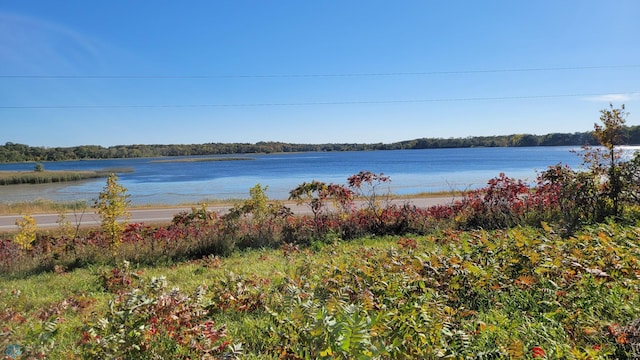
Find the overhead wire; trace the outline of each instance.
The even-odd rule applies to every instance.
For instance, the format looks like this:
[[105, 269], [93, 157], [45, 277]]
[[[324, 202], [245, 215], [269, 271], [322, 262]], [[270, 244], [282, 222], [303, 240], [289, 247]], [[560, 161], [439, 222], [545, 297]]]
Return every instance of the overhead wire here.
[[497, 100], [545, 99], [550, 98], [585, 97], [610, 96], [640, 96], [640, 91], [633, 91], [631, 92], [597, 93], [538, 95], [506, 96], [484, 97], [444, 98], [420, 99], [394, 100], [345, 101], [309, 102], [275, 103], [247, 103], [225, 104], [141, 104], [125, 104], [117, 105], [113, 104], [97, 105], [18, 105], [12, 106], [0, 105], [0, 109], [106, 109], [129, 108], [198, 108], [231, 107], [275, 107], [298, 106], [333, 105], [383, 104], [421, 103], [440, 102], [488, 101]]
[[[314, 74], [277, 74], [255, 75], [246, 74], [236, 75], [32, 75], [26, 74], [6, 75], [0, 75], [0, 79], [199, 79], [232, 78], [308, 78], [331, 77], [372, 77], [395, 76], [417, 76], [440, 75], [526, 72], [561, 71], [571, 71], [601, 69], [611, 69], [640, 68], [640, 65], [625, 65], [573, 66], [500, 69], [462, 70], [444, 71], [400, 72], [356, 73]], [[387, 104], [449, 102], [508, 100], [556, 98], [579, 97], [591, 97], [617, 95], [638, 96], [640, 92], [636, 91], [627, 91], [625, 92], [606, 93], [533, 95], [509, 96], [446, 98], [382, 100], [307, 102], [297, 102], [241, 103], [203, 104], [122, 104], [82, 105], [78, 104], [58, 105], [0, 105], [0, 109], [106, 109], [129, 108], [198, 108], [231, 107], [274, 107], [297, 106], [332, 105]]]
[[5, 74], [0, 74], [0, 79], [203, 79], [226, 78], [304, 78], [327, 77], [374, 77], [397, 76], [415, 76], [469, 74], [496, 73], [531, 72], [560, 71], [595, 70], [596, 69], [613, 69], [640, 68], [640, 65], [634, 64], [629, 65], [612, 65], [590, 66], [550, 67], [498, 69], [463, 70], [441, 71], [401, 72], [383, 72], [361, 73], [293, 74], [229, 74], [209, 75], [203, 74], [197, 75], [144, 75], [140, 74], [128, 75], [61, 75], [17, 74], [13, 75]]

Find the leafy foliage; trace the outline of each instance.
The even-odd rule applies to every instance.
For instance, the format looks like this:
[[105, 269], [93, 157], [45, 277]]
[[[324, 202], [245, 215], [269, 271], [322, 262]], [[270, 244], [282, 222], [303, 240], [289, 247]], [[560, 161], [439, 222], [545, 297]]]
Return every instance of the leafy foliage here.
[[[239, 354], [239, 347], [231, 347], [224, 327], [217, 327], [214, 322], [207, 318], [207, 304], [204, 300], [205, 288], [200, 286], [191, 295], [185, 295], [177, 289], [168, 290], [164, 277], [154, 278], [148, 283], [138, 280], [138, 284], [126, 283], [131, 288], [123, 292], [118, 286], [115, 298], [109, 301], [107, 315], [91, 321], [83, 327], [79, 344], [82, 356], [89, 359], [119, 358], [134, 359], [177, 358], [184, 359], [196, 357], [201, 358], [231, 358]], [[114, 269], [112, 279], [128, 279], [128, 264], [122, 269]]]
[[128, 221], [130, 215], [127, 209], [130, 203], [129, 196], [126, 188], [118, 183], [118, 176], [112, 173], [107, 179], [107, 183], [96, 199], [94, 205], [101, 218], [101, 227], [110, 240], [113, 247], [117, 247], [121, 241], [121, 234], [124, 228], [124, 222]]
[[[621, 178], [621, 169], [618, 162], [621, 156], [620, 150], [618, 148], [623, 142], [622, 135], [623, 127], [625, 123], [627, 114], [623, 104], [620, 109], [615, 109], [611, 103], [609, 109], [601, 110], [601, 115], [600, 120], [603, 125], [594, 124], [594, 136], [607, 152], [605, 156], [607, 163], [605, 167], [606, 171], [606, 180], [602, 187], [607, 199], [611, 202], [611, 215], [615, 216], [619, 216], [619, 203], [624, 184]], [[603, 168], [597, 160], [593, 168], [598, 169]]]
[[343, 217], [353, 210], [354, 191], [342, 185], [333, 184], [327, 184], [314, 180], [310, 183], [304, 182], [290, 192], [289, 199], [296, 200], [297, 204], [307, 203], [313, 214], [313, 222], [315, 230], [314, 236], [319, 239], [322, 235], [323, 231], [326, 231], [324, 218], [325, 220], [329, 214], [330, 209], [327, 208], [327, 201], [331, 200], [338, 217]]
[[[423, 236], [388, 237], [326, 245], [314, 251], [290, 244], [251, 259], [240, 257], [227, 258], [211, 257], [165, 268], [172, 278], [181, 272], [185, 282], [194, 277], [205, 283], [188, 292], [168, 289], [162, 276], [149, 277], [127, 262], [93, 275], [98, 288], [87, 296], [73, 295], [37, 309], [19, 307], [25, 298], [7, 285], [0, 286], [1, 320], [5, 327], [3, 345], [19, 344], [23, 351], [59, 352], [50, 345], [64, 342], [64, 348], [85, 358], [222, 357], [243, 354], [248, 357], [301, 359], [312, 358], [530, 358], [544, 354], [547, 358], [626, 358], [633, 352], [633, 320], [640, 318], [640, 246], [637, 241], [640, 233], [637, 227], [612, 223], [587, 227], [568, 237], [546, 223], [541, 228], [517, 227], [510, 229], [464, 231], [444, 228]], [[88, 308], [96, 315], [82, 316], [84, 324], [66, 325], [64, 319]], [[262, 266], [266, 270], [258, 272], [243, 270], [248, 266]], [[109, 300], [103, 307], [93, 305], [95, 299]], [[57, 327], [48, 329], [47, 322], [55, 321]], [[60, 332], [73, 334], [61, 338]], [[65, 272], [56, 276], [74, 276]]]
[[224, 223], [223, 228], [223, 232], [225, 236], [237, 239], [237, 243], [243, 247], [257, 247], [278, 245], [280, 239], [278, 235], [284, 224], [284, 219], [291, 215], [290, 210], [279, 202], [270, 202], [266, 193], [267, 187], [263, 187], [259, 184], [257, 184], [249, 190], [250, 198], [236, 205], [223, 218]]
[[19, 232], [14, 236], [14, 242], [19, 245], [21, 249], [26, 250], [32, 250], [32, 243], [36, 240], [37, 226], [35, 219], [29, 215], [25, 215], [20, 219], [16, 219], [16, 224], [19, 228]]
[[[550, 358], [625, 357], [631, 350], [624, 338], [626, 329], [618, 325], [614, 337], [606, 328], [612, 324], [627, 324], [640, 315], [637, 310], [639, 285], [636, 275], [640, 269], [637, 259], [640, 250], [634, 240], [637, 230], [613, 225], [593, 227], [567, 240], [549, 230], [518, 229], [492, 231], [450, 232], [413, 241], [405, 238], [398, 239], [401, 249], [381, 249], [359, 246], [349, 249], [333, 247], [325, 252], [332, 256], [310, 261], [304, 253], [297, 255], [307, 259], [279, 283], [262, 282], [263, 290], [257, 293], [269, 294], [262, 300], [271, 321], [263, 327], [262, 339], [244, 338], [245, 349], [260, 348], [263, 355], [274, 354], [291, 358], [471, 358], [481, 355], [492, 358], [514, 358], [546, 356]], [[278, 337], [266, 345], [263, 338]], [[261, 307], [255, 307], [254, 314], [263, 311]]]

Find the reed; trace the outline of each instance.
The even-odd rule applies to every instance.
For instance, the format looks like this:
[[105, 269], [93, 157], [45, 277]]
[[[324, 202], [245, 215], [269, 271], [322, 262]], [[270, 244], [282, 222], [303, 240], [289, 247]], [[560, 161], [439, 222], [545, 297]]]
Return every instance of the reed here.
[[0, 185], [36, 184], [42, 184], [62, 182], [77, 181], [94, 178], [98, 178], [106, 176], [102, 171], [98, 172], [99, 171], [4, 171], [0, 173]]

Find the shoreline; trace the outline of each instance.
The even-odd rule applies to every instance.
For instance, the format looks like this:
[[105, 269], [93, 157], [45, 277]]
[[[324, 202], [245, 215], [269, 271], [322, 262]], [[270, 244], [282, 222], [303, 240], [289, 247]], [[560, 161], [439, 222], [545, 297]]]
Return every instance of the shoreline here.
[[[31, 201], [25, 201], [6, 203], [0, 203], [0, 216], [31, 214], [29, 215], [57, 213], [61, 211], [66, 212], [82, 210], [93, 210], [92, 203], [83, 200], [66, 202], [56, 202], [45, 198]], [[164, 204], [160, 203], [132, 205], [127, 208], [130, 210], [149, 210], [183, 208], [190, 209], [194, 207], [199, 207], [204, 204], [210, 207], [226, 206], [231, 207], [235, 204], [247, 199], [211, 199], [194, 202], [189, 202], [174, 204]], [[394, 201], [421, 199], [428, 199], [457, 198], [463, 195], [463, 191], [444, 191], [440, 192], [422, 192], [414, 194], [404, 194], [400, 195], [392, 194], [388, 198]], [[270, 202], [278, 201], [288, 205], [295, 205], [296, 201], [287, 199], [269, 199]], [[378, 195], [382, 198], [386, 195]]]

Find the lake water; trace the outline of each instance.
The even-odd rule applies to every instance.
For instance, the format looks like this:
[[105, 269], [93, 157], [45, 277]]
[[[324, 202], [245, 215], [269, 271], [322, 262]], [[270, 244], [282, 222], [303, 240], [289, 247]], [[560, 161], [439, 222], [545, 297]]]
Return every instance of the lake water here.
[[[132, 168], [133, 172], [119, 174], [120, 183], [128, 189], [133, 204], [177, 204], [205, 202], [209, 199], [229, 199], [248, 198], [248, 189], [258, 183], [268, 187], [268, 196], [273, 199], [286, 199], [290, 190], [303, 182], [314, 180], [345, 184], [348, 177], [361, 171], [381, 172], [391, 177], [390, 190], [396, 194], [412, 194], [424, 192], [473, 189], [484, 186], [488, 180], [503, 172], [508, 176], [534, 182], [536, 173], [558, 163], [567, 164], [573, 168], [580, 168], [581, 158], [569, 150], [580, 150], [576, 147], [532, 147], [528, 148], [487, 148], [441, 149], [351, 152], [324, 152], [281, 154], [251, 154], [242, 156], [253, 160], [233, 161], [159, 162], [178, 158], [156, 158], [43, 162], [45, 170], [99, 170], [107, 168]], [[85, 200], [92, 201], [106, 184], [105, 178], [80, 182], [40, 185], [0, 186], [0, 201], [5, 203], [43, 199], [58, 201]], [[34, 163], [0, 164], [0, 170], [33, 170]], [[228, 155], [235, 158], [239, 155]]]

